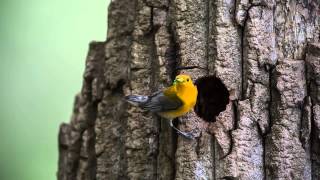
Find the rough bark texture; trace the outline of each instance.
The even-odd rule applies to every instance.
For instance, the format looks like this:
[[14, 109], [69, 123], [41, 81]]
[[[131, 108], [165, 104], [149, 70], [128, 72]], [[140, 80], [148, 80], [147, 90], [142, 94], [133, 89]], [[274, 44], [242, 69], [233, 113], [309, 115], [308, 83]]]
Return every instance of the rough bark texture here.
[[[107, 40], [103, 42], [92, 42], [89, 47], [82, 90], [76, 97], [71, 123], [61, 125], [59, 135], [59, 162], [57, 175], [59, 180], [86, 179], [182, 179], [241, 179], [245, 180], [256, 179], [320, 179], [320, 2], [316, 0], [288, 0], [282, 1], [262, 0], [115, 0], [110, 3]], [[194, 80], [210, 76], [218, 77], [230, 93], [229, 104], [217, 117], [209, 117], [211, 122], [204, 121], [195, 112], [191, 112], [179, 119], [178, 127], [184, 131], [193, 132], [196, 138], [192, 140], [186, 139], [176, 134], [169, 126], [167, 121], [153, 114], [127, 104], [123, 99], [126, 94], [148, 94], [170, 85], [174, 76], [179, 73], [189, 73]], [[210, 86], [200, 85], [210, 93], [221, 93]], [[180, 66], [197, 66], [198, 68], [178, 70]], [[200, 102], [213, 100], [204, 97]], [[213, 111], [211, 106], [203, 111]]]

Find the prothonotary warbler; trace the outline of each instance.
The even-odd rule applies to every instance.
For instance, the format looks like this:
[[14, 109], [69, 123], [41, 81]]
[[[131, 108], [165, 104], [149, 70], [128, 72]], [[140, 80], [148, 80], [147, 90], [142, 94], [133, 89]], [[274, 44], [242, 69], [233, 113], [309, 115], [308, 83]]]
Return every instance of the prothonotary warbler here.
[[192, 110], [196, 103], [197, 99], [197, 93], [198, 95], [197, 87], [194, 85], [190, 76], [185, 74], [181, 74], [177, 76], [171, 86], [161, 91], [159, 91], [149, 96], [139, 95], [132, 95], [126, 96], [126, 100], [130, 103], [143, 109], [156, 113], [162, 117], [170, 120], [170, 126], [176, 130], [180, 134], [188, 138], [193, 138], [193, 135], [190, 133], [183, 132], [176, 128], [173, 124], [173, 119], [181, 116]]

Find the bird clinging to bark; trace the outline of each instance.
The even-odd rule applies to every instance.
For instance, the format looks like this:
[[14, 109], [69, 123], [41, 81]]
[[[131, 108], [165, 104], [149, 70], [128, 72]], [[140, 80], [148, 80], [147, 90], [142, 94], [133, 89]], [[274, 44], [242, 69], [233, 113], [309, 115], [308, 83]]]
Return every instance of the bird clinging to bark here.
[[191, 110], [195, 106], [197, 99], [197, 93], [198, 95], [197, 87], [194, 85], [190, 76], [185, 74], [181, 74], [177, 76], [171, 86], [161, 91], [159, 91], [149, 96], [139, 95], [130, 95], [125, 97], [128, 102], [145, 110], [156, 113], [160, 116], [170, 121], [170, 126], [176, 130], [177, 132], [185, 137], [192, 139], [193, 137], [192, 133], [183, 132], [176, 128], [173, 124], [173, 119], [181, 116], [185, 114]]

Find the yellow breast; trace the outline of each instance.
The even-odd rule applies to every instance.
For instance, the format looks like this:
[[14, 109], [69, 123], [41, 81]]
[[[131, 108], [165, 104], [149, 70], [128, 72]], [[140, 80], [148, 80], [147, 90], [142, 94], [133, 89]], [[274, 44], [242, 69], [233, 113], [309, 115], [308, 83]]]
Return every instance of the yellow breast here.
[[[172, 119], [183, 115], [192, 110], [196, 103], [197, 98], [197, 94], [198, 92], [196, 86], [192, 84], [185, 84], [181, 85], [177, 85], [175, 89], [175, 92], [176, 94], [183, 103], [183, 105], [179, 108], [175, 110], [164, 112], [159, 113], [159, 115], [167, 119]], [[173, 91], [172, 88], [171, 91]]]

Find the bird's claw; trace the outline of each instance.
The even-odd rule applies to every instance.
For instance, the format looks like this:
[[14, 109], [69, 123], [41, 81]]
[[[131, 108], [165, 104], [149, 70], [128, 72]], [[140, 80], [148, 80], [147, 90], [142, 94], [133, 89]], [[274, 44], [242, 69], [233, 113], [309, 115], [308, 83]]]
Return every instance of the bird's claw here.
[[195, 135], [194, 137], [193, 133], [189, 132], [184, 132], [180, 130], [174, 126], [172, 121], [174, 120], [170, 120], [170, 126], [175, 130], [176, 130], [177, 133], [190, 140], [191, 140], [195, 139]]
[[194, 137], [193, 133], [189, 132], [179, 132], [182, 136], [186, 138], [191, 140], [195, 139], [195, 135]]

